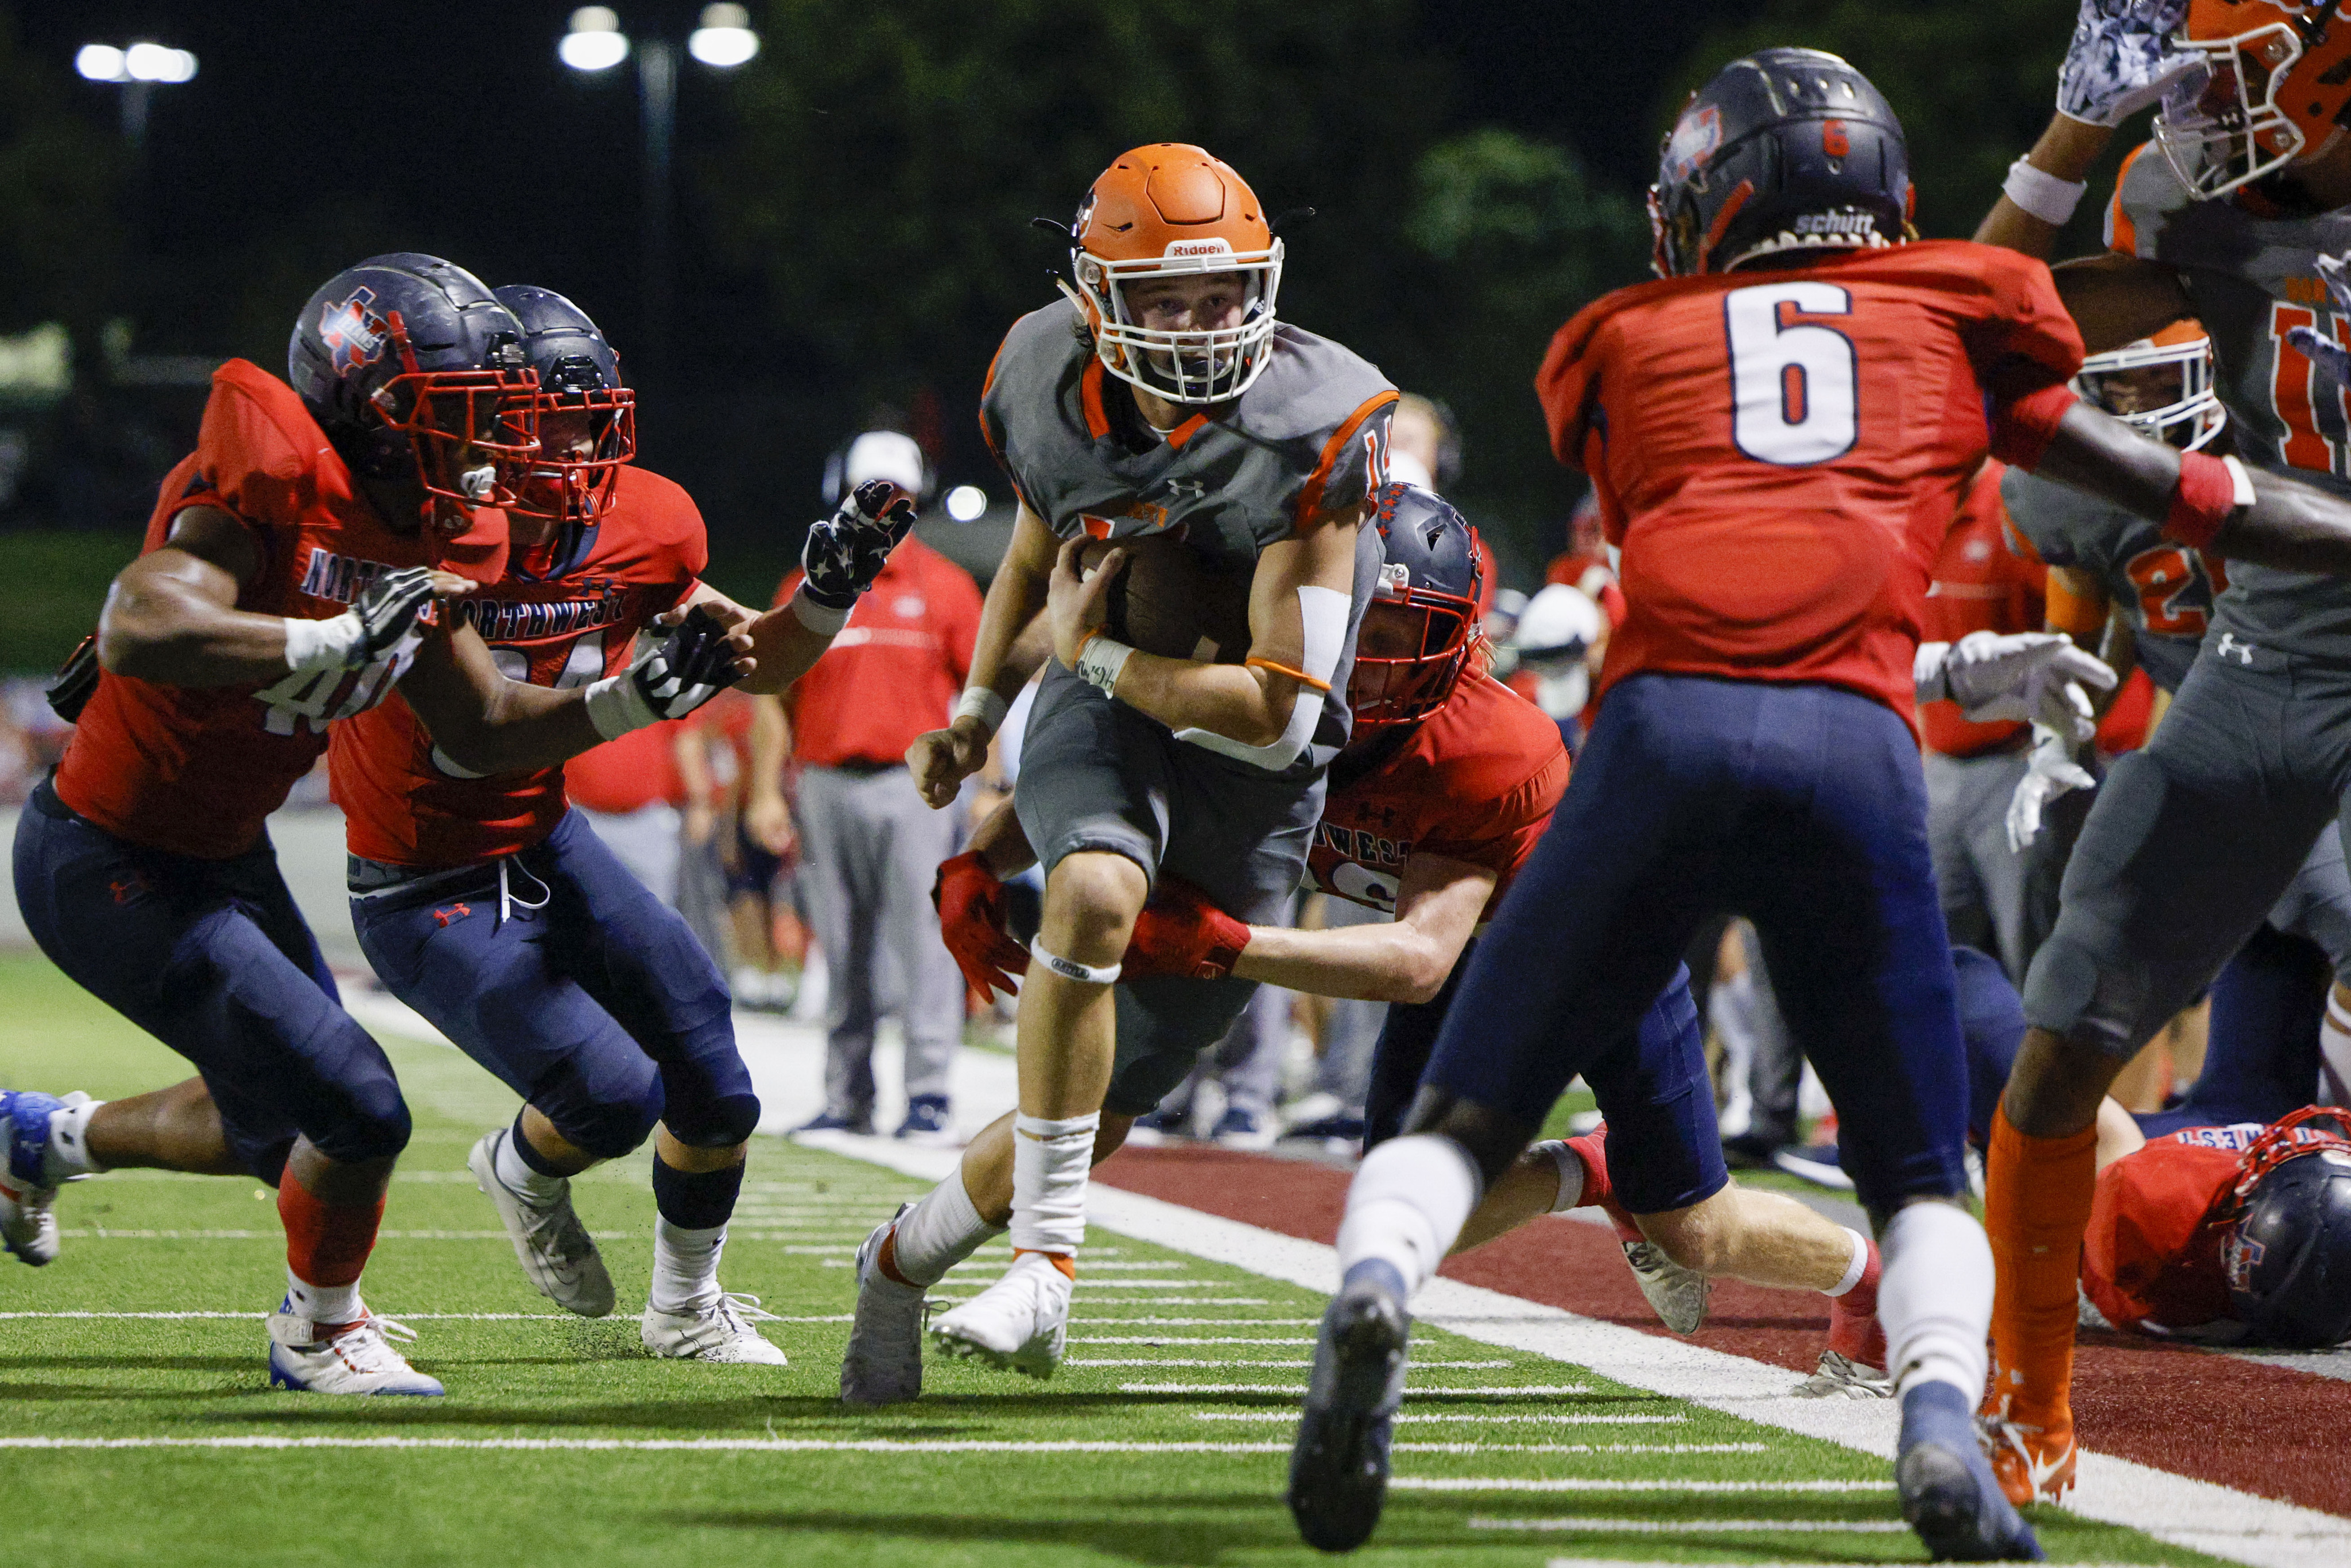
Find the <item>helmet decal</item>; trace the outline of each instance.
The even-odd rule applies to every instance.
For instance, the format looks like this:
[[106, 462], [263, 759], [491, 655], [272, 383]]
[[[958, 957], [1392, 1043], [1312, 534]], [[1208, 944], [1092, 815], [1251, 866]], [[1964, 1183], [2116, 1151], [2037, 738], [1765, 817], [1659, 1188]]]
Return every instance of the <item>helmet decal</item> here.
[[1721, 121], [1719, 108], [1708, 104], [1693, 113], [1687, 111], [1676, 124], [1664, 151], [1660, 172], [1666, 183], [1677, 183], [1687, 180], [1706, 163], [1721, 141]]
[[349, 374], [381, 357], [388, 336], [387, 324], [369, 308], [376, 298], [374, 290], [362, 286], [341, 302], [329, 301], [320, 308], [319, 336], [331, 353], [333, 366], [339, 373]]

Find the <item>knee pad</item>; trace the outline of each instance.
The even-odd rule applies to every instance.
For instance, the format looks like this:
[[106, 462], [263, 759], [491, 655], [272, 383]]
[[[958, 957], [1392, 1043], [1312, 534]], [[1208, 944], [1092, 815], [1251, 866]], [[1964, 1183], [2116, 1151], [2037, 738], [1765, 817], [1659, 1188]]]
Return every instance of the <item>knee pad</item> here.
[[703, 1101], [689, 1109], [674, 1104], [664, 1114], [664, 1124], [680, 1144], [697, 1148], [728, 1148], [746, 1142], [758, 1124], [762, 1106], [755, 1094], [747, 1092], [721, 1095]]
[[388, 1082], [380, 1085], [371, 1084], [351, 1095], [345, 1118], [322, 1137], [314, 1136], [311, 1143], [323, 1154], [339, 1162], [355, 1164], [394, 1158], [406, 1149], [412, 1132], [412, 1115], [395, 1084]]
[[592, 1100], [563, 1097], [555, 1103], [535, 1095], [533, 1103], [566, 1140], [600, 1160], [625, 1156], [642, 1145], [664, 1114], [665, 1096], [662, 1079], [647, 1062], [645, 1071], [624, 1092], [609, 1091]]

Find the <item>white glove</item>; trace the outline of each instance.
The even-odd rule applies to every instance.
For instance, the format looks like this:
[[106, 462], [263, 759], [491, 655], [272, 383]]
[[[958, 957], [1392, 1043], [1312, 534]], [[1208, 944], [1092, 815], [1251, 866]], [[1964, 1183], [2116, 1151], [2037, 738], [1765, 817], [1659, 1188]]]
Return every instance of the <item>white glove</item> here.
[[2198, 55], [2168, 53], [2170, 38], [2187, 11], [2187, 0], [2081, 0], [2076, 26], [2059, 75], [2057, 110], [2071, 120], [2110, 129], [2159, 98], [2174, 78], [2201, 64]]
[[2058, 632], [2004, 634], [1977, 631], [1953, 643], [1921, 643], [1914, 665], [1914, 685], [1918, 702], [1952, 699], [1970, 721], [2031, 720], [2086, 741], [2096, 728], [2085, 685], [2102, 691], [2113, 690], [2118, 679], [2112, 669]]
[[[2320, 374], [2337, 392], [2351, 386], [2351, 350], [2309, 325], [2289, 328], [2288, 340], [2293, 347], [2310, 360]], [[2333, 298], [2333, 312], [2337, 315], [2351, 315], [2351, 252], [2342, 256], [2319, 256], [2315, 264]]]
[[2006, 835], [2011, 852], [2021, 853], [2037, 838], [2047, 805], [2069, 791], [2095, 788], [2096, 779], [2074, 760], [2074, 744], [2058, 731], [2038, 724], [2034, 727], [2035, 741], [2027, 772], [2013, 792], [2006, 814]]

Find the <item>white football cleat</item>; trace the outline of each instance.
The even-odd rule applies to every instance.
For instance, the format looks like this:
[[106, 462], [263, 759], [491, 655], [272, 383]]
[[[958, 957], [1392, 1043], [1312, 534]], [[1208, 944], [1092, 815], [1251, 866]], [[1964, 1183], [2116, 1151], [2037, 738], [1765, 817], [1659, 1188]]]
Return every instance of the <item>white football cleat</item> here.
[[414, 1369], [391, 1341], [413, 1342], [417, 1333], [404, 1324], [362, 1311], [360, 1321], [346, 1325], [319, 1325], [294, 1314], [289, 1298], [267, 1318], [270, 1383], [275, 1387], [333, 1395], [437, 1396], [446, 1392], [439, 1381]]
[[32, 1092], [0, 1092], [0, 1248], [30, 1266], [40, 1267], [53, 1260], [60, 1249], [59, 1233], [53, 1208], [57, 1188], [44, 1182], [50, 1180], [48, 1126], [52, 1113], [89, 1103], [89, 1095], [77, 1092], [59, 1098]]
[[1815, 1372], [1792, 1390], [1795, 1397], [1865, 1399], [1893, 1397], [1893, 1379], [1885, 1372], [1852, 1359], [1834, 1350], [1824, 1350]]
[[684, 1312], [660, 1312], [648, 1305], [642, 1321], [642, 1339], [646, 1349], [656, 1357], [696, 1360], [712, 1364], [787, 1365], [786, 1353], [759, 1335], [753, 1322], [782, 1320], [760, 1308], [756, 1296], [721, 1292], [705, 1305]]
[[878, 1262], [883, 1245], [914, 1204], [903, 1202], [893, 1218], [872, 1231], [856, 1255], [858, 1299], [841, 1368], [841, 1396], [845, 1403], [873, 1406], [902, 1402], [919, 1397], [922, 1382], [922, 1350], [926, 1291], [893, 1279], [882, 1271]]
[[963, 1302], [930, 1324], [929, 1336], [941, 1352], [953, 1356], [975, 1358], [998, 1370], [1009, 1370], [1042, 1379], [1050, 1378], [1064, 1355], [1072, 1281], [1056, 1267], [1050, 1254], [1029, 1252], [1019, 1255], [1004, 1276], [980, 1294]]
[[595, 1319], [611, 1313], [615, 1302], [614, 1287], [596, 1245], [576, 1216], [568, 1188], [553, 1205], [541, 1207], [514, 1191], [496, 1174], [496, 1156], [502, 1141], [511, 1135], [511, 1127], [501, 1127], [485, 1134], [471, 1149], [466, 1162], [481, 1190], [492, 1198], [525, 1274], [542, 1294], [574, 1314]]
[[1677, 1263], [1654, 1243], [1644, 1240], [1622, 1242], [1622, 1249], [1642, 1292], [1663, 1322], [1674, 1333], [1684, 1334], [1695, 1333], [1704, 1323], [1710, 1298], [1711, 1281], [1708, 1276]]

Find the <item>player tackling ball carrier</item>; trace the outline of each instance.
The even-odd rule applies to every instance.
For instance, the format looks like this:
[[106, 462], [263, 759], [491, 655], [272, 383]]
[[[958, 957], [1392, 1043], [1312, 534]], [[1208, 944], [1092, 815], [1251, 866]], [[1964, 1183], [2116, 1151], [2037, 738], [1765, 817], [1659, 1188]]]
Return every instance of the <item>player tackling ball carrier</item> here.
[[1839, 1107], [1847, 1161], [1885, 1254], [1878, 1303], [1903, 1417], [1895, 1476], [1905, 1516], [1938, 1558], [2034, 1558], [2040, 1551], [1979, 1449], [1972, 1417], [1984, 1388], [1993, 1261], [1981, 1229], [1961, 1206], [1967, 1090], [1953, 969], [1928, 857], [1914, 701], [1951, 694], [1971, 711], [2086, 726], [2080, 690], [2061, 679], [2088, 656], [2030, 635], [1995, 657], [1917, 642], [1928, 571], [1961, 489], [1987, 454], [2094, 490], [2223, 554], [2335, 567], [2351, 546], [2351, 509], [2317, 491], [2147, 441], [2067, 389], [2083, 348], [2043, 265], [1984, 245], [1909, 241], [1907, 155], [1898, 121], [1874, 86], [1839, 58], [1808, 50], [1771, 50], [1731, 63], [1691, 99], [1667, 139], [1653, 198], [1660, 280], [1614, 293], [1582, 312], [1555, 339], [1538, 381], [1559, 457], [1592, 475], [1609, 538], [1621, 545], [1628, 618], [1611, 641], [1598, 721], [1550, 829], [1495, 916], [1448, 1014], [1404, 1134], [1370, 1153], [1353, 1181], [1337, 1246], [1344, 1284], [1325, 1316], [1291, 1467], [1290, 1505], [1310, 1543], [1343, 1551], [1369, 1536], [1384, 1491], [1389, 1431], [1404, 1389], [1409, 1300], [1529, 1141], [1567, 1081], [1654, 1001], [1702, 917], [1728, 907], [1755, 922], [1788, 1023]]
[[[1013, 538], [987, 594], [967, 687], [952, 726], [917, 739], [907, 760], [928, 802], [941, 808], [983, 760], [987, 741], [1025, 674], [1007, 663], [1015, 640], [1050, 603], [1054, 652], [1027, 728], [1016, 810], [1047, 871], [1042, 916], [1018, 1026], [1019, 1110], [973, 1143], [962, 1171], [865, 1249], [860, 1276], [933, 1278], [937, 1258], [967, 1254], [993, 1230], [975, 1207], [1008, 1169], [1015, 1262], [1003, 1279], [932, 1325], [941, 1348], [1043, 1376], [1059, 1364], [1096, 1140], [1117, 1141], [1226, 1030], [1254, 988], [1244, 980], [1120, 979], [1120, 960], [1152, 884], [1165, 870], [1202, 886], [1224, 907], [1265, 920], [1298, 883], [1322, 801], [1323, 768], [1347, 738], [1347, 657], [1377, 570], [1376, 544], [1358, 538], [1397, 393], [1374, 368], [1342, 347], [1276, 319], [1283, 249], [1248, 184], [1200, 148], [1158, 143], [1124, 153], [1094, 183], [1071, 228], [1070, 298], [1020, 319], [1005, 339], [983, 392], [982, 429], [1021, 499]], [[1247, 593], [1246, 645], [1145, 653], [1103, 630], [1123, 550], [1081, 580], [1081, 548], [1100, 539], [1171, 541]], [[863, 1391], [853, 1343], [843, 1379], [848, 1398], [897, 1397], [902, 1368]]]

